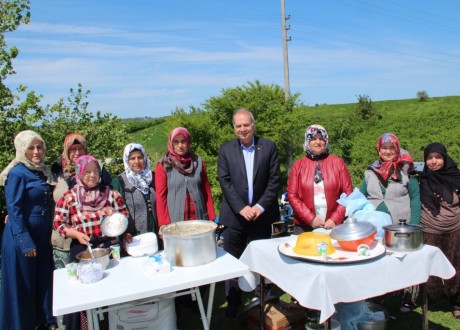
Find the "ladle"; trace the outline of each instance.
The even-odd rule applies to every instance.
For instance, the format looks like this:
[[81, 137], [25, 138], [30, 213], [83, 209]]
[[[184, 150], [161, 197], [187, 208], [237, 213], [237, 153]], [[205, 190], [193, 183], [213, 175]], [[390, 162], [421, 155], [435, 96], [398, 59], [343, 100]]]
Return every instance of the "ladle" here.
[[91, 256], [92, 260], [95, 260], [95, 257], [93, 253], [92, 248], [89, 242], [87, 242], [87, 248]]

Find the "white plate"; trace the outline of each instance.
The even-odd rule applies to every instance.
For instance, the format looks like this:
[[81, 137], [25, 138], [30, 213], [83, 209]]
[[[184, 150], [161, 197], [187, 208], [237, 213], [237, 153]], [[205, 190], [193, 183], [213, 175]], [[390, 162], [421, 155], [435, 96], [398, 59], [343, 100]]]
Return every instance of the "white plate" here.
[[370, 248], [370, 256], [359, 256], [357, 252], [347, 251], [342, 248], [338, 245], [337, 241], [332, 240], [333, 245], [336, 250], [333, 254], [328, 255], [328, 257], [325, 261], [321, 256], [308, 256], [295, 253], [293, 249], [296, 243], [296, 239], [294, 240], [279, 244], [278, 248], [279, 252], [287, 256], [297, 259], [312, 262], [330, 264], [339, 264], [356, 263], [369, 261], [380, 257], [385, 255], [386, 251], [385, 246], [379, 243], [375, 239]]

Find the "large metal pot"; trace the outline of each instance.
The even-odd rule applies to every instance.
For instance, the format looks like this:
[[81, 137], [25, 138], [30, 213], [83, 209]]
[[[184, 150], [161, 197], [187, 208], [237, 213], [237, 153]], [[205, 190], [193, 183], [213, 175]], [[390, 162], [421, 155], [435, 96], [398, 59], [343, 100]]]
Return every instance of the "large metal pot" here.
[[160, 230], [163, 236], [164, 248], [166, 258], [172, 265], [189, 267], [202, 265], [214, 261], [217, 256], [215, 231], [216, 233], [217, 224], [211, 221], [201, 220], [189, 220], [187, 221], [181, 221], [166, 225]]
[[383, 228], [385, 232], [384, 239], [385, 246], [389, 249], [393, 251], [402, 252], [408, 252], [417, 250], [422, 247], [422, 227], [419, 225], [407, 224], [407, 220], [399, 220], [399, 224], [395, 224], [384, 226]]

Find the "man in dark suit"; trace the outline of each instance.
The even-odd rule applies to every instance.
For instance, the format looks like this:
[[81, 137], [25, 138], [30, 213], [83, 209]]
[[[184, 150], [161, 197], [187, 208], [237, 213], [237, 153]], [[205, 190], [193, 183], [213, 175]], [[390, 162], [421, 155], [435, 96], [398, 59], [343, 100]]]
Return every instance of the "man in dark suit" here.
[[[254, 136], [255, 126], [255, 121], [251, 112], [246, 109], [239, 109], [234, 113], [233, 120], [234, 130], [237, 138], [224, 144], [220, 147], [218, 157], [218, 177], [223, 194], [223, 198], [219, 218], [219, 223], [225, 226], [224, 235], [224, 250], [236, 257], [240, 257], [248, 243], [253, 240], [271, 238], [271, 224], [280, 218], [278, 202], [278, 194], [280, 178], [278, 153], [274, 142], [269, 140]], [[229, 280], [226, 285], [228, 306], [226, 312], [227, 316], [236, 317], [241, 301], [241, 293], [236, 280]]]

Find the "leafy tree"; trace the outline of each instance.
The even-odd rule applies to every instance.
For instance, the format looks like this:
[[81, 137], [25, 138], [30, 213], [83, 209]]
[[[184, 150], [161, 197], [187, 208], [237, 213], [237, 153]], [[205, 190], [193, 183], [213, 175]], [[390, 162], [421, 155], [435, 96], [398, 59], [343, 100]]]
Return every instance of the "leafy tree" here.
[[359, 117], [363, 120], [369, 121], [367, 120], [381, 119], [381, 116], [379, 114], [377, 109], [368, 95], [358, 95], [358, 102], [356, 105], [356, 111]]
[[424, 90], [419, 90], [417, 93], [417, 98], [422, 102], [427, 101], [429, 97], [427, 92]]
[[[40, 106], [41, 96], [32, 91], [27, 93], [27, 87], [22, 85], [14, 92], [5, 85], [5, 80], [16, 72], [13, 67], [13, 60], [18, 56], [19, 51], [16, 47], [7, 45], [4, 37], [5, 33], [11, 33], [21, 24], [27, 24], [30, 19], [30, 3], [26, 0], [0, 1], [0, 128], [0, 171], [15, 157], [13, 140], [15, 135], [23, 129], [32, 129], [41, 134], [47, 145], [47, 164], [52, 163], [62, 151], [63, 140], [66, 135], [77, 130], [88, 138], [90, 153], [102, 160], [115, 158], [121, 156], [124, 143], [125, 129], [120, 120], [110, 114], [92, 113], [87, 110], [88, 106], [87, 98], [90, 92], [83, 90], [80, 84], [76, 90], [70, 89], [70, 95], [67, 100], [61, 99], [54, 105]], [[3, 188], [0, 192], [0, 220], [5, 216], [4, 195]], [[121, 164], [113, 162], [106, 167], [114, 173], [120, 172], [122, 168]], [[0, 221], [0, 228], [3, 229], [3, 221]]]
[[169, 127], [183, 126], [189, 130], [193, 140], [192, 145], [195, 149], [195, 152], [203, 158], [206, 164], [214, 198], [218, 202], [221, 197], [221, 191], [217, 179], [217, 157], [219, 148], [221, 144], [235, 138], [232, 123], [233, 114], [236, 109], [247, 108], [253, 113], [256, 121], [256, 135], [273, 140], [277, 145], [280, 159], [282, 178], [282, 186], [286, 185], [288, 169], [292, 160], [291, 154], [293, 134], [292, 127], [295, 119], [294, 112], [295, 107], [299, 105], [297, 101], [298, 95], [294, 95], [289, 100], [285, 99], [284, 91], [280, 86], [262, 84], [258, 81], [239, 87], [224, 89], [220, 96], [212, 97], [204, 102], [203, 108], [190, 107], [190, 112], [186, 113], [184, 109], [177, 109], [167, 120]]

